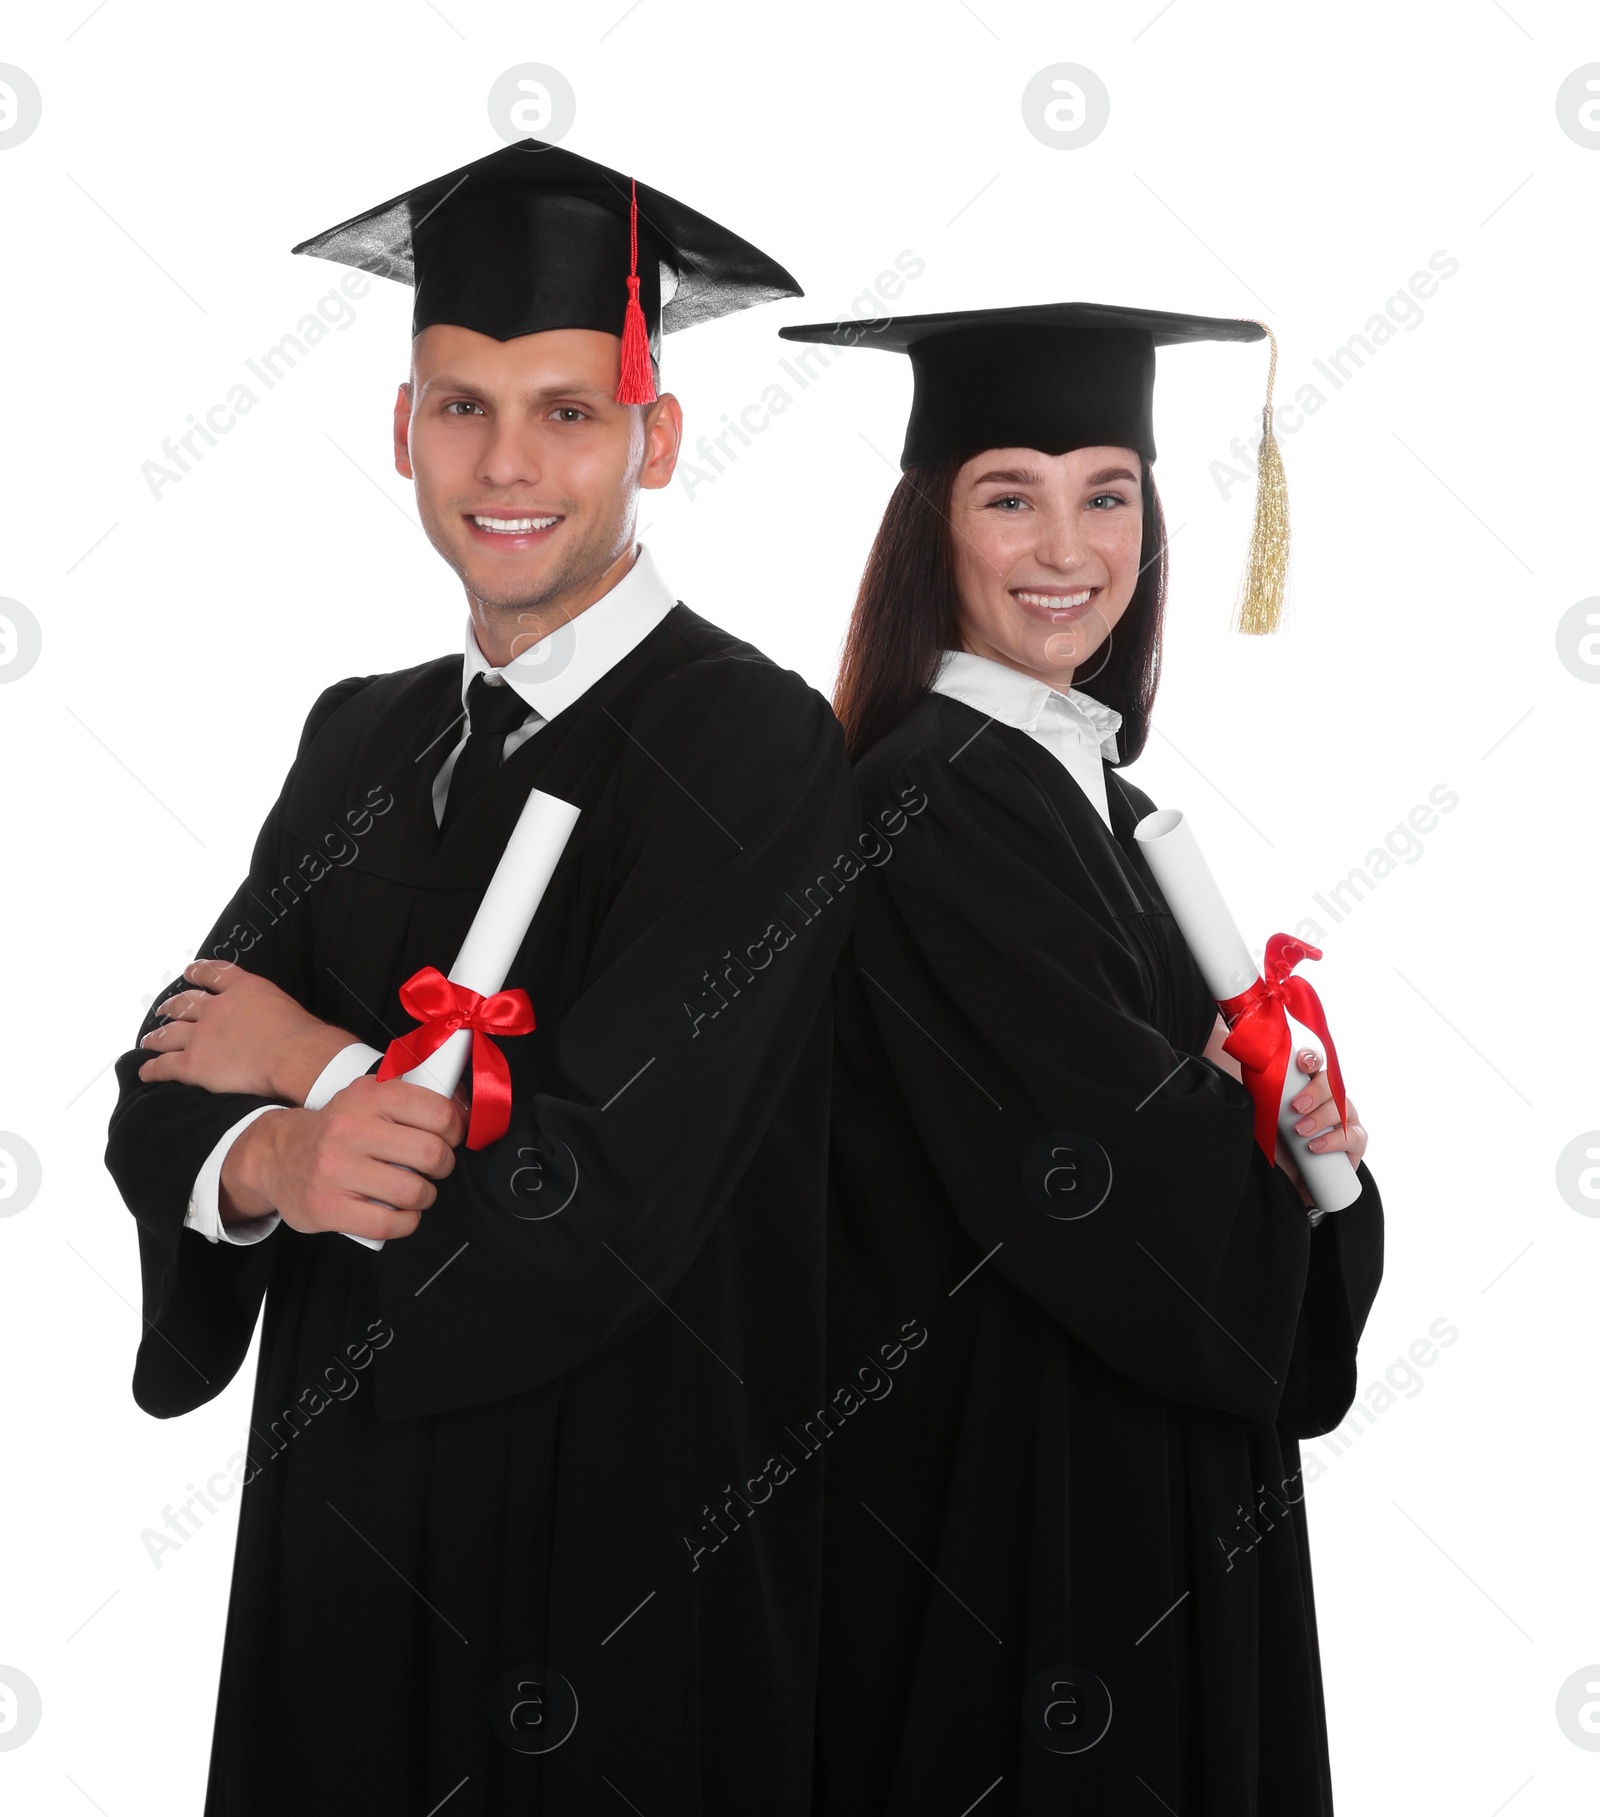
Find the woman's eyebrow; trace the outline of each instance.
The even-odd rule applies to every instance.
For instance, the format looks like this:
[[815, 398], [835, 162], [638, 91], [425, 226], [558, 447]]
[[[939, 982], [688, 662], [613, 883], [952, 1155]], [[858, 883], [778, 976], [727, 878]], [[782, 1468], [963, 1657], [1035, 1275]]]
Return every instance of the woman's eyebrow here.
[[1090, 476], [1086, 483], [1090, 485], [1100, 485], [1115, 480], [1127, 480], [1137, 484], [1140, 476], [1123, 467], [1109, 467], [1101, 470]]
[[1005, 469], [989, 471], [972, 482], [979, 485], [994, 482], [1028, 485], [1038, 485], [1042, 483], [1038, 473], [1030, 469]]

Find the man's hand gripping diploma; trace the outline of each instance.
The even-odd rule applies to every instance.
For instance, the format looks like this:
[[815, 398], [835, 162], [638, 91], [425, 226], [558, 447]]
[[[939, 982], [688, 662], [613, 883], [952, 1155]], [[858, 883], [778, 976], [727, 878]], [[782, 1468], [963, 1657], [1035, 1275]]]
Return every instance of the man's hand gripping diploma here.
[[466, 1134], [467, 1116], [462, 1102], [399, 1080], [356, 1079], [316, 1111], [300, 1108], [324, 1066], [356, 1037], [320, 1021], [272, 983], [231, 964], [196, 960], [183, 973], [190, 986], [157, 1008], [169, 1020], [143, 1038], [152, 1055], [138, 1070], [145, 1083], [172, 1079], [208, 1090], [281, 1099], [286, 1107], [257, 1117], [231, 1145], [223, 1165], [218, 1207], [227, 1227], [276, 1211], [291, 1228], [308, 1234], [329, 1231], [384, 1240], [411, 1235], [437, 1195], [434, 1182], [449, 1175]]

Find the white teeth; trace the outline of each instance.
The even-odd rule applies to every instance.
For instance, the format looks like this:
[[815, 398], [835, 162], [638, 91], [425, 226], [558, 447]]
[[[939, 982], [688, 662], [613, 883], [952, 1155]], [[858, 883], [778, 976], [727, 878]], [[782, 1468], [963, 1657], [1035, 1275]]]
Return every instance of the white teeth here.
[[1076, 607], [1086, 603], [1092, 596], [1095, 589], [1091, 588], [1067, 595], [1038, 593], [1018, 590], [1015, 595], [1021, 602], [1049, 610], [1062, 610]]
[[479, 528], [504, 533], [524, 533], [551, 527], [560, 520], [555, 516], [536, 518], [500, 518], [474, 515], [473, 521]]

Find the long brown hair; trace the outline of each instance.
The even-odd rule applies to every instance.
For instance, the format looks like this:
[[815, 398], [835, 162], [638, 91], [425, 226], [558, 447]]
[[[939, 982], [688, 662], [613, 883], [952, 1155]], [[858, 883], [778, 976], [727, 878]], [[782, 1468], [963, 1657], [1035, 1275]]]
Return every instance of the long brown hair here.
[[[955, 576], [950, 509], [956, 477], [968, 456], [907, 468], [890, 499], [866, 563], [844, 645], [833, 703], [854, 760], [892, 729], [932, 687], [944, 651], [958, 647], [959, 596]], [[1143, 749], [1159, 681], [1168, 565], [1164, 517], [1148, 461], [1141, 461], [1142, 539], [1139, 576], [1128, 607], [1113, 633], [1072, 681], [1123, 715], [1117, 749], [1121, 763], [1131, 762]]]

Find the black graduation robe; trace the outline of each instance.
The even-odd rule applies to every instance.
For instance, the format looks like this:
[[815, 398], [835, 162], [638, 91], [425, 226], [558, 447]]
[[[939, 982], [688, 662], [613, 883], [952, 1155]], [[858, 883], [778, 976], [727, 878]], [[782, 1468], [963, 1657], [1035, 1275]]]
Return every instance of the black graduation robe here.
[[265, 1306], [218, 1703], [206, 1817], [365, 1812], [568, 1813], [801, 1812], [808, 1802], [820, 1545], [820, 1466], [774, 1464], [782, 1431], [822, 1395], [826, 1147], [831, 1040], [828, 981], [853, 911], [859, 805], [837, 722], [814, 690], [680, 604], [620, 663], [518, 749], [441, 836], [429, 792], [460, 715], [460, 658], [333, 686], [317, 701], [244, 883], [202, 950], [268, 976], [319, 1015], [379, 1048], [411, 1026], [396, 990], [421, 965], [448, 969], [528, 790], [537, 785], [584, 810], [507, 984], [529, 990], [537, 1030], [505, 1042], [515, 1102], [508, 1135], [477, 1153], [463, 1149], [416, 1233], [374, 1252], [335, 1232], [309, 1238], [281, 1224], [254, 1247], [213, 1244], [182, 1225], [192, 1180], [216, 1140], [256, 1099], [137, 1079], [140, 1049], [123, 1055], [106, 1161], [138, 1223], [146, 1326], [132, 1384], [139, 1405], [163, 1418], [200, 1406], [233, 1378]]
[[1245, 1088], [1201, 1056], [1217, 1012], [1131, 834], [1151, 801], [1107, 765], [1111, 832], [1065, 769], [1026, 734], [932, 694], [857, 765], [866, 820], [886, 848], [863, 887], [838, 981], [829, 1269], [830, 1381], [850, 1388], [829, 1442], [815, 1811], [860, 1814], [1051, 1812], [1293, 1817], [1332, 1809], [1298, 1438], [1331, 1429], [1354, 1399], [1356, 1345], [1381, 1274], [1382, 1210], [1367, 1168], [1358, 1202], [1312, 1228], [1293, 1184], [1257, 1150]]

